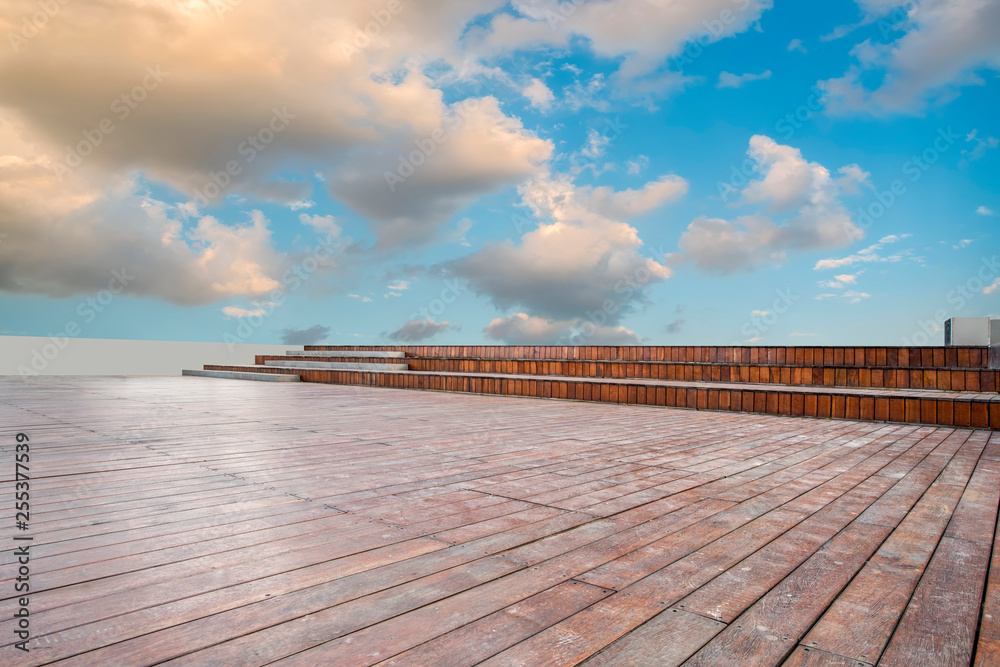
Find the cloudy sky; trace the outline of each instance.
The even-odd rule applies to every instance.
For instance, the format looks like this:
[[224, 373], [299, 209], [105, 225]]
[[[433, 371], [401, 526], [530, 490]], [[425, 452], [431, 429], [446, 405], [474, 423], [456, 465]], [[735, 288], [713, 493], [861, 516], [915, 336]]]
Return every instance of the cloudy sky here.
[[940, 343], [943, 317], [1000, 315], [1000, 0], [833, 0], [819, 4], [762, 0], [338, 0], [50, 0], [2, 0], [0, 64], [0, 334], [264, 343], [861, 344]]

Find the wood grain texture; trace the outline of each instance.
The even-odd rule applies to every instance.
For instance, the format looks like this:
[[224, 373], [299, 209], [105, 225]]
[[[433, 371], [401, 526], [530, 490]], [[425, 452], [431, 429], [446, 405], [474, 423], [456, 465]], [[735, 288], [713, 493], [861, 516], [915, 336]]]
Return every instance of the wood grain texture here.
[[[619, 405], [311, 383], [256, 383], [200, 378], [0, 378], [0, 420], [32, 437], [32, 607], [33, 649], [17, 665], [494, 664], [780, 664], [847, 664], [850, 645], [886, 643], [883, 659], [911, 665], [923, 651], [943, 661], [990, 663], [997, 654], [1000, 575], [990, 559], [1000, 498], [1000, 439], [989, 431], [717, 412], [709, 388], [636, 384], [652, 361], [692, 365], [704, 382], [723, 382], [709, 363], [756, 364], [759, 379], [795, 382], [787, 362], [849, 364], [847, 350], [763, 348], [591, 348], [524, 348], [517, 352], [535, 364], [532, 378], [402, 375], [406, 386], [444, 389], [561, 395], [581, 379], [594, 397], [614, 387]], [[796, 394], [783, 387], [780, 392], [725, 390], [731, 404], [798, 412], [830, 405], [830, 394]], [[567, 363], [620, 363], [626, 376], [602, 382], [569, 373]], [[475, 347], [476, 357], [512, 365], [499, 348]], [[669, 400], [707, 410], [650, 409], [640, 403]], [[13, 509], [0, 507], [2, 540], [12, 538]], [[891, 397], [884, 404], [857, 402], [858, 415], [893, 409]], [[351, 382], [378, 383], [379, 373], [350, 372]], [[0, 586], [12, 590], [13, 570], [0, 566]], [[0, 636], [13, 638], [14, 620], [0, 618]], [[460, 355], [463, 347], [429, 348], [424, 353]], [[0, 456], [13, 455], [13, 440], [0, 438]]]
[[990, 558], [990, 549], [988, 545], [945, 537], [941, 541], [879, 663], [888, 667], [921, 664], [964, 665], [971, 663], [975, 642], [984, 586]]
[[725, 627], [723, 623], [676, 609], [669, 609], [656, 616], [581, 664], [590, 667], [644, 667], [650, 665], [661, 667], [673, 667], [681, 664]]

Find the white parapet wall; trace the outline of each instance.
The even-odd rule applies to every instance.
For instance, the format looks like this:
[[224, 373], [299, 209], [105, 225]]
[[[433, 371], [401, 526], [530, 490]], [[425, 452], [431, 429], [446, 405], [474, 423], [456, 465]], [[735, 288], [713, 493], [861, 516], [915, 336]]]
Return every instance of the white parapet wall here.
[[256, 354], [269, 354], [280, 355], [289, 350], [300, 350], [302, 346], [249, 344], [229, 344], [222, 342], [193, 342], [0, 336], [0, 375], [138, 375], [179, 376], [184, 369], [201, 369], [204, 364], [237, 365], [253, 364]]

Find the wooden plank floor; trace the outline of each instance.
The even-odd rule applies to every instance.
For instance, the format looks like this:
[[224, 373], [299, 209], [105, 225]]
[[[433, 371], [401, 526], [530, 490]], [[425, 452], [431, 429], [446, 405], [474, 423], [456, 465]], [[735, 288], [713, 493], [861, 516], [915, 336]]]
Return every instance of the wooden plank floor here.
[[[5, 378], [0, 378], [0, 538], [3, 542], [0, 570], [0, 664], [8, 665], [657, 665], [1000, 665], [1000, 566], [993, 558], [1000, 496], [1000, 432], [314, 384], [271, 384], [200, 378]], [[15, 649], [15, 534], [31, 536], [30, 653]], [[31, 438], [31, 518], [29, 532], [15, 530], [13, 469], [17, 432]]]

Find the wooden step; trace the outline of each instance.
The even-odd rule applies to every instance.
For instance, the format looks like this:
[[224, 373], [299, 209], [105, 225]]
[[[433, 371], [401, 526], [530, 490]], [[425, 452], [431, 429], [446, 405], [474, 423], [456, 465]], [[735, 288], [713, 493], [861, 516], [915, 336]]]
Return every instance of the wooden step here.
[[677, 346], [343, 346], [325, 345], [321, 346], [305, 346], [307, 351], [389, 351], [402, 352], [408, 357], [451, 357], [505, 359], [570, 359], [592, 361], [660, 361], [759, 364], [885, 367], [900, 368], [990, 368], [990, 348], [984, 346], [916, 347], [869, 346], [857, 347], [817, 347]]
[[378, 364], [407, 365], [409, 361], [402, 357], [385, 357], [357, 356], [349, 357], [331, 356], [320, 353], [309, 355], [301, 353], [292, 353], [284, 355], [255, 355], [255, 365], [265, 365], [269, 361], [292, 361], [315, 362], [331, 362], [345, 364], [365, 365]]
[[[884, 367], [871, 367], [768, 365], [707, 362], [593, 361], [550, 359], [495, 359], [448, 357], [406, 357], [411, 370], [443, 372], [492, 373], [611, 378], [645, 378], [667, 380], [802, 385], [832, 387], [859, 387], [905, 389], [935, 389], [947, 391], [997, 391], [1000, 387], [1000, 370], [953, 368], [916, 369]], [[277, 359], [265, 355], [262, 359]]]
[[244, 366], [213, 366], [206, 369], [256, 372], [299, 373], [303, 381], [336, 384], [589, 401], [780, 415], [999, 429], [1000, 425], [1000, 394], [980, 392], [951, 392], [913, 389], [883, 389], [792, 386], [627, 378], [614, 379], [504, 374], [470, 373], [350, 371]]
[[[277, 374], [262, 372], [258, 372], [251, 370], [224, 370], [206, 369], [204, 370], [183, 370], [181, 375], [186, 376], [207, 377], [225, 379], [247, 380], [273, 382], [293, 382], [300, 381], [300, 376], [295, 374]], [[251, 369], [255, 367], [245, 367]]]

